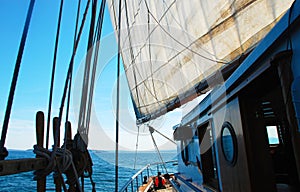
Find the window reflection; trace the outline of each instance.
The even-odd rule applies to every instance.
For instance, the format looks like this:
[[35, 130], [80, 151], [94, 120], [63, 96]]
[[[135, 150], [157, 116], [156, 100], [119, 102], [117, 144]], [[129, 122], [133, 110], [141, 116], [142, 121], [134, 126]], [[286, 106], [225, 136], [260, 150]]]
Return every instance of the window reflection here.
[[234, 164], [235, 163], [236, 155], [236, 139], [234, 131], [231, 125], [227, 122], [225, 122], [222, 128], [221, 134], [221, 138], [222, 150], [225, 158], [230, 164]]
[[266, 126], [267, 130], [269, 144], [272, 145], [278, 145], [279, 143], [279, 138], [277, 128], [277, 126]]

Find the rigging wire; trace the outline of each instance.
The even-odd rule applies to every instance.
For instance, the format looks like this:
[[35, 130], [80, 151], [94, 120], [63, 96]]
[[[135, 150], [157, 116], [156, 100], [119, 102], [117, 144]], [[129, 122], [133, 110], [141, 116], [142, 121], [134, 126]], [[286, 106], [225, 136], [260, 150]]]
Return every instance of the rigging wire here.
[[80, 107], [78, 125], [78, 132], [82, 134], [80, 135], [86, 137], [85, 140], [86, 144], [88, 143], [87, 138], [87, 129], [88, 127], [86, 115], [87, 115], [86, 110], [87, 102], [87, 98], [89, 86], [90, 72], [91, 61], [93, 52], [92, 45], [93, 47], [93, 38], [95, 25], [95, 21], [96, 9], [97, 2], [98, 1], [94, 0], [92, 2], [92, 12], [90, 24], [89, 34], [88, 38], [87, 53], [83, 78], [82, 90]]
[[[66, 118], [65, 123], [69, 122], [68, 121], [69, 114], [70, 100], [71, 95], [72, 83], [73, 69], [72, 69], [70, 77], [69, 84], [68, 97], [67, 101]], [[78, 1], [78, 2], [76, 18], [75, 26], [74, 37], [73, 50], [74, 52], [76, 41], [77, 33], [79, 17], [80, 10], [81, 0]], [[67, 132], [65, 129], [65, 139], [66, 137], [66, 132]]]
[[118, 190], [118, 164], [119, 162], [118, 163], [119, 140], [119, 105], [120, 79], [120, 55], [121, 49], [120, 44], [121, 44], [120, 40], [121, 34], [121, 13], [121, 6], [122, 0], [119, 0], [119, 4], [118, 27], [118, 46], [117, 65], [117, 84], [116, 107], [116, 144], [115, 149], [116, 147], [115, 156], [115, 191], [117, 192]]
[[177, 145], [176, 142], [175, 142], [171, 139], [165, 135], [161, 133], [161, 132], [156, 129], [155, 129], [151, 126], [150, 125], [147, 127], [150, 127], [148, 128], [152, 130], [150, 131], [155, 131], [162, 136], [174, 144]]
[[[86, 4], [85, 10], [83, 16], [81, 24], [76, 41], [74, 50], [73, 51], [69, 65], [68, 71], [67, 74], [65, 81], [63, 93], [60, 106], [57, 126], [54, 136], [54, 142], [53, 149], [51, 155], [51, 157], [47, 166], [44, 170], [47, 174], [51, 172], [51, 170], [55, 165], [55, 161], [56, 153], [58, 149], [57, 142], [58, 144], [58, 132], [61, 122], [64, 104], [65, 103], [66, 93], [67, 91], [71, 73], [73, 66], [75, 56], [80, 39], [82, 33], [86, 18], [87, 13], [89, 8], [90, 0], [88, 0]], [[72, 161], [72, 165], [73, 169], [76, 179], [78, 190], [81, 191], [80, 185], [78, 180], [78, 176], [76, 172], [76, 169]]]
[[[87, 13], [89, 8], [90, 0], [87, 1], [89, 2], [87, 2], [83, 16], [81, 25], [79, 31], [74, 48], [69, 65], [69, 66], [65, 82], [63, 94], [60, 107], [59, 113], [59, 117], [58, 126], [60, 126], [61, 122], [62, 115], [63, 111], [64, 101], [65, 103], [66, 93], [67, 91], [72, 69], [73, 69], [74, 60], [77, 49], [80, 39], [82, 33], [86, 18]], [[56, 145], [58, 137], [58, 132], [56, 131], [55, 135], [54, 144], [54, 149], [58, 148], [56, 146]], [[58, 130], [60, 129], [56, 129]]]
[[[60, 181], [62, 182], [62, 185], [64, 192], [68, 192], [68, 190], [66, 186], [66, 184], [63, 178], [62, 173], [62, 172], [59, 168], [58, 166], [57, 168], [58, 172]], [[56, 162], [57, 165], [59, 163], [57, 159]]]
[[4, 119], [0, 143], [0, 160], [3, 160], [8, 154], [7, 150], [4, 146], [7, 133], [10, 115], [14, 97], [15, 90], [17, 82], [20, 67], [22, 59], [24, 49], [27, 37], [29, 27], [33, 10], [35, 2], [35, 0], [31, 0], [29, 6], [22, 35], [20, 43], [19, 49], [15, 66], [14, 71], [13, 78], [11, 84], [8, 100]]
[[94, 36], [93, 43], [95, 43], [99, 41], [102, 33], [102, 28], [104, 16], [105, 7], [106, 5], [106, 0], [104, 3], [103, 0], [102, 0], [99, 13], [98, 15], [96, 28]]
[[[51, 160], [48, 165], [46, 169], [46, 170], [53, 166], [55, 160], [56, 152], [58, 148], [57, 144], [58, 140], [58, 133], [61, 122], [63, 110], [63, 107], [65, 102], [66, 94], [68, 87], [69, 82], [71, 77], [71, 73], [73, 69], [74, 61], [75, 56], [80, 39], [82, 33], [86, 18], [87, 13], [89, 8], [90, 0], [88, 0], [86, 4], [86, 5], [82, 20], [78, 34], [73, 51], [71, 58], [67, 75], [65, 82], [64, 90], [61, 102], [61, 107], [60, 105], [58, 120], [58, 125], [57, 123], [58, 128], [56, 128], [54, 139], [54, 144], [53, 151], [51, 155]], [[72, 166], [75, 176], [78, 190], [81, 191], [80, 184], [78, 178], [77, 171], [72, 161]]]
[[[65, 127], [64, 137], [63, 156], [63, 165], [67, 164], [66, 163], [65, 159], [66, 153], [67, 142], [68, 126], [68, 119], [70, 104], [71, 93], [72, 83], [73, 70], [72, 69], [69, 82], [69, 86], [67, 102], [66, 114]], [[78, 1], [77, 9], [75, 25], [74, 38], [73, 47], [73, 51], [75, 50], [75, 46], [76, 42], [77, 34], [79, 19], [81, 3], [81, 0]]]
[[153, 134], [154, 130], [150, 127], [152, 126], [149, 126], [149, 130], [153, 143], [158, 155], [158, 156], [162, 163], [163, 168], [165, 169], [166, 173], [168, 173], [167, 169], [166, 168], [165, 163], [162, 157], [158, 147], [153, 136]]
[[[92, 57], [93, 51], [93, 49], [91, 49], [92, 46], [95, 42], [95, 37], [97, 37], [97, 41], [101, 41], [100, 40], [102, 29], [103, 19], [105, 4], [106, 1], [103, 0], [101, 4], [100, 10], [98, 18], [96, 30], [94, 35], [94, 29], [95, 17], [96, 13], [97, 1], [93, 1], [92, 14], [90, 30], [89, 37], [89, 41], [88, 50], [90, 51], [90, 55], [88, 56]], [[92, 77], [90, 81], [91, 83], [89, 88], [90, 88], [88, 104], [88, 109], [83, 111], [86, 112], [86, 122], [82, 122], [85, 123], [87, 124], [85, 125], [89, 125], [91, 106], [93, 94], [93, 90], [95, 78], [96, 69], [97, 63], [98, 53], [100, 45], [100, 42], [96, 44], [95, 54], [93, 62]], [[76, 26], [74, 38], [74, 47], [75, 49], [76, 41], [76, 37], [78, 21], [80, 6], [80, 2], [79, 1], [78, 8], [78, 9], [76, 21]], [[69, 82], [69, 89], [68, 96], [71, 96], [70, 95], [71, 89], [72, 73], [71, 71], [71, 76]], [[66, 148], [66, 144], [67, 134], [66, 136], [67, 130], [65, 130], [65, 143], [64, 148]], [[68, 121], [68, 113], [66, 113], [66, 125]], [[95, 183], [92, 181], [91, 174], [90, 177], [93, 187], [95, 186]], [[82, 190], [83, 188], [84, 183], [82, 181]], [[69, 97], [68, 98], [68, 106], [69, 104]], [[81, 98], [84, 99], [88, 99], [85, 97]], [[88, 130], [87, 129], [86, 134], [88, 134]], [[86, 78], [84, 78], [88, 80], [90, 79]], [[69, 109], [68, 107], [67, 110]], [[65, 149], [64, 152], [66, 151]]]
[[48, 109], [47, 123], [46, 134], [46, 149], [48, 149], [49, 143], [50, 121], [51, 117], [52, 101], [53, 91], [55, 74], [56, 64], [57, 58], [56, 60], [57, 55], [58, 43], [59, 42], [60, 30], [62, 14], [63, 4], [64, 4], [64, 0], [62, 0], [60, 4], [58, 20], [56, 35], [54, 53], [52, 67], [51, 81], [50, 86], [49, 98]]
[[[78, 139], [74, 139], [76, 143], [77, 142], [83, 138], [84, 143], [81, 144], [80, 150], [83, 152], [87, 150], [88, 140], [88, 132], [87, 132], [89, 124], [87, 119], [86, 118], [88, 114], [86, 110], [87, 97], [89, 89], [90, 71], [91, 62], [93, 53], [93, 41], [94, 35], [95, 23], [97, 8], [97, 0], [93, 0], [92, 3], [92, 7], [90, 21], [87, 50], [87, 56], [85, 64], [85, 68], [84, 72], [82, 89], [81, 100], [79, 116], [78, 126], [77, 135], [76, 133]], [[84, 172], [81, 173], [83, 174], [78, 174], [79, 177], [81, 177], [81, 182], [82, 192], [84, 189]], [[83, 167], [87, 165], [83, 163]], [[80, 133], [80, 137], [79, 135], [78, 133]]]
[[[73, 69], [74, 60], [77, 49], [80, 39], [82, 33], [86, 18], [87, 13], [89, 8], [90, 0], [88, 0], [86, 5], [82, 20], [80, 28], [78, 34], [73, 51], [69, 65], [69, 66], [65, 82], [63, 94], [60, 107], [59, 114], [59, 119], [58, 126], [60, 126], [61, 122], [61, 121], [63, 110], [65, 100], [70, 78], [72, 69]], [[54, 141], [54, 150], [56, 147], [56, 145], [58, 137], [58, 133], [56, 130]], [[58, 128], [57, 130], [59, 130]]]
[[137, 155], [138, 148], [139, 138], [140, 129], [140, 125], [137, 126], [138, 130], [136, 142], [135, 158], [134, 165], [134, 171], [136, 169]]
[[96, 73], [97, 67], [98, 55], [100, 47], [100, 41], [102, 30], [102, 26], [104, 17], [104, 13], [106, 1], [104, 0], [102, 0], [100, 8], [100, 10], [97, 24], [99, 21], [98, 29], [96, 32], [97, 36], [96, 41], [95, 55], [94, 56], [92, 72], [91, 77], [89, 94], [87, 110], [86, 122], [87, 128], [86, 134], [88, 135], [89, 130], [89, 126], [91, 114], [92, 103], [93, 99], [94, 87]]

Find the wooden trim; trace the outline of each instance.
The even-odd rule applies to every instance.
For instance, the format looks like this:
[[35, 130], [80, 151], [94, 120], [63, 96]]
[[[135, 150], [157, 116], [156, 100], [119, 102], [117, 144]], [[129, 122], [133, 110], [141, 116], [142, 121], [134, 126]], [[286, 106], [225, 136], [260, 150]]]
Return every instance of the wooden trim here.
[[25, 158], [27, 159], [22, 159], [6, 160], [0, 161], [0, 176], [9, 175], [15, 174], [23, 172], [27, 172], [37, 170], [46, 168], [47, 164], [47, 160], [44, 158]]

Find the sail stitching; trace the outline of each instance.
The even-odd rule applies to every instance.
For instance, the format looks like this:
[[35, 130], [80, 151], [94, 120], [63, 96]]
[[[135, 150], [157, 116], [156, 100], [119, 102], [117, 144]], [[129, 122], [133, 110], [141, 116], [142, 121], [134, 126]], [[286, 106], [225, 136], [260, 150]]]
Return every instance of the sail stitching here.
[[[114, 11], [114, 16], [115, 24], [116, 22], [117, 24], [116, 20], [116, 16], [115, 11], [114, 0], [112, 3], [113, 11], [114, 9], [113, 13]], [[148, 85], [144, 84], [146, 89], [147, 89], [152, 96], [153, 96], [153, 94], [147, 86]], [[141, 75], [139, 71], [136, 72], [139, 74], [140, 78], [141, 76]], [[145, 104], [145, 103], [143, 100], [142, 102]], [[116, 24], [116, 26], [116, 27], [119, 25]], [[138, 89], [135, 90], [138, 92]], [[118, 29], [115, 30], [118, 31]], [[145, 91], [144, 94], [146, 94]], [[140, 98], [139, 96], [138, 98]], [[147, 111], [148, 113], [148, 110]]]
[[[169, 61], [165, 63], [165, 65], [160, 66], [155, 72], [151, 74], [151, 76], [148, 76], [145, 80], [141, 82], [134, 87], [132, 88], [137, 89], [138, 86], [142, 84], [144, 84], [146, 86], [145, 83], [150, 77], [154, 75], [153, 74], [163, 67], [167, 64], [168, 64], [168, 62], [176, 57], [180, 54], [187, 49], [191, 50], [188, 48], [190, 47], [186, 47], [186, 49], [185, 49], [180, 52], [179, 52], [174, 56], [170, 59], [169, 60]], [[158, 22], [154, 17], [152, 13], [150, 11], [146, 2], [145, 1], [148, 11], [151, 15], [156, 21], [157, 22]], [[153, 97], [157, 100], [158, 100], [157, 97]], [[150, 35], [148, 37], [152, 36], [151, 35], [151, 32]], [[162, 26], [161, 27], [165, 30]], [[181, 42], [178, 43], [182, 44]], [[140, 50], [141, 52], [142, 47]], [[146, 87], [147, 88], [148, 90], [150, 89]], [[145, 46], [144, 44], [143, 48]], [[171, 36], [170, 33], [169, 35]], [[173, 36], [172, 38], [174, 39]], [[148, 39], [150, 39], [149, 37]], [[216, 62], [218, 62], [217, 60]], [[130, 65], [132, 65], [131, 63]]]
[[[149, 60], [151, 61], [149, 61], [151, 65], [150, 70], [151, 68], [151, 78], [153, 90], [155, 98], [158, 102], [159, 106], [160, 104], [160, 103], [157, 97], [157, 96], [154, 84], [154, 80], [153, 75], [154, 75], [153, 70], [153, 65], [151, 55], [151, 47], [150, 49], [151, 41], [150, 43], [151, 38], [150, 37], [148, 38], [149, 42], [148, 48], [149, 56]], [[147, 23], [148, 29], [148, 34], [150, 31], [150, 15], [148, 6], [147, 5], [147, 9], [148, 25]]]
[[[221, 59], [211, 59], [194, 51], [190, 49], [189, 48], [197, 42], [197, 39], [189, 44], [188, 46], [183, 45], [183, 43], [182, 43], [175, 38], [168, 32], [166, 30], [160, 23], [161, 23], [162, 18], [158, 19], [156, 19], [150, 10], [149, 11], [148, 5], [146, 1], [144, 1], [148, 10], [152, 17], [158, 25], [156, 25], [148, 36], [147, 35], [146, 41], [147, 41], [155, 30], [156, 28], [160, 27], [165, 33], [182, 46], [184, 47], [184, 49], [176, 54], [168, 60], [169, 61], [164, 64], [166, 64], [173, 59], [186, 50], [192, 51], [195, 54], [205, 59], [215, 62], [224, 64], [228, 64], [228, 62]], [[142, 51], [142, 49], [146, 46], [146, 42], [140, 49], [138, 53], [137, 54], [134, 59], [136, 59], [138, 55], [140, 55]], [[201, 48], [202, 50], [211, 55], [215, 57], [216, 56], [203, 48]], [[171, 8], [169, 7], [166, 12]], [[128, 69], [130, 66], [129, 64]], [[173, 3], [175, 3], [174, 1]]]
[[[131, 59], [132, 64], [134, 62], [133, 57], [134, 59], [134, 56], [132, 48], [132, 41], [130, 31], [129, 24], [128, 15], [127, 2], [128, 1], [124, 0], [125, 8], [126, 17], [127, 31], [128, 34], [127, 34], [129, 38], [130, 54], [132, 61]], [[138, 91], [137, 86], [136, 88], [136, 95], [138, 102], [138, 106], [140, 106], [139, 92]], [[133, 71], [135, 84], [137, 84], [136, 73], [134, 65], [133, 66]]]

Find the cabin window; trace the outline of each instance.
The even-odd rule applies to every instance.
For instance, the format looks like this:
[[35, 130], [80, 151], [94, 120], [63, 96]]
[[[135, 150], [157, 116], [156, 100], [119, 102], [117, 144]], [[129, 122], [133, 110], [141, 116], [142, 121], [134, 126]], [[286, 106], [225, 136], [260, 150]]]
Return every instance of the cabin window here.
[[221, 144], [224, 157], [229, 164], [234, 165], [236, 161], [237, 155], [237, 145], [236, 136], [234, 130], [232, 126], [229, 122], [225, 122], [222, 127], [221, 134]]
[[189, 164], [189, 150], [188, 146], [189, 146], [188, 140], [182, 140], [181, 143], [181, 155], [182, 159], [186, 166]]
[[215, 142], [211, 125], [210, 121], [198, 127], [197, 131], [199, 140], [200, 147], [201, 161], [201, 168], [203, 176], [203, 181], [206, 185], [211, 187], [215, 189], [218, 189], [218, 176], [216, 156]]
[[279, 143], [279, 137], [278, 133], [277, 126], [266, 126], [268, 137], [269, 145], [278, 145]]

